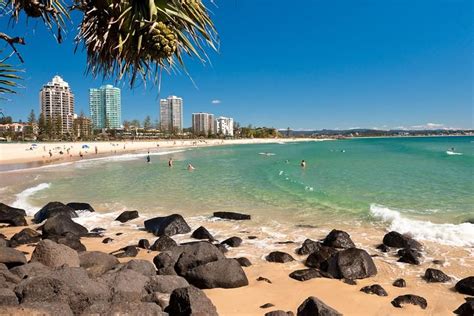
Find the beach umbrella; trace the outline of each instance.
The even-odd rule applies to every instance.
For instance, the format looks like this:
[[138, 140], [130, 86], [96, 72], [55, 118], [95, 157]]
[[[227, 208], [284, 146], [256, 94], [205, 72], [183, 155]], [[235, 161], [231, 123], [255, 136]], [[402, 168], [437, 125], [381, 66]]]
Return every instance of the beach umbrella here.
[[34, 143], [34, 144], [31, 145], [31, 147], [37, 147], [38, 145]]
[[83, 145], [82, 148], [84, 149], [88, 149], [89, 147], [89, 145]]

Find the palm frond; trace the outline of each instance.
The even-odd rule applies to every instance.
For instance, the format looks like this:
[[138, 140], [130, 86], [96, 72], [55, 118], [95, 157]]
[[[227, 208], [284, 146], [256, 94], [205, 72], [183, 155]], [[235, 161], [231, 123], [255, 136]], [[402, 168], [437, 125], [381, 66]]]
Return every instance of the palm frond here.
[[21, 80], [21, 78], [17, 73], [21, 71], [14, 68], [10, 65], [3, 62], [1, 62], [0, 65], [0, 95], [2, 94], [11, 93], [15, 93], [17, 92], [13, 89], [18, 86], [18, 84], [17, 80]]

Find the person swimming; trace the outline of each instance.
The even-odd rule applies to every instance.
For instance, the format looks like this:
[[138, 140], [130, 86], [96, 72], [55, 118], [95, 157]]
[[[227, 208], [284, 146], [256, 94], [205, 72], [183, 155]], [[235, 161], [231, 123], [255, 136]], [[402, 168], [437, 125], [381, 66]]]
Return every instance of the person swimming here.
[[196, 169], [194, 168], [196, 167], [192, 166], [192, 164], [188, 164], [187, 170], [190, 171], [192, 171]]
[[306, 163], [305, 160], [302, 160], [300, 164], [301, 167], [304, 168], [306, 167]]
[[149, 153], [148, 154], [146, 158], [147, 163], [150, 163], [151, 161], [151, 159]]
[[168, 165], [170, 168], [173, 167], [173, 158], [170, 158], [168, 162]]

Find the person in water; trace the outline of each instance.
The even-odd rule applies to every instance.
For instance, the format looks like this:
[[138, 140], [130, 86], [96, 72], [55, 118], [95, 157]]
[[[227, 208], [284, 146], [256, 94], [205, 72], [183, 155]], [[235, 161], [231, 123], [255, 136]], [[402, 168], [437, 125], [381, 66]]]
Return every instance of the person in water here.
[[171, 157], [168, 162], [168, 165], [170, 168], [173, 167], [173, 160]]
[[148, 154], [146, 158], [147, 163], [150, 163], [151, 161], [150, 156], [148, 151]]
[[306, 163], [305, 160], [302, 160], [300, 164], [302, 168], [305, 168], [306, 167]]
[[195, 168], [190, 164], [188, 164], [188, 168], [187, 166], [188, 171], [193, 171]]

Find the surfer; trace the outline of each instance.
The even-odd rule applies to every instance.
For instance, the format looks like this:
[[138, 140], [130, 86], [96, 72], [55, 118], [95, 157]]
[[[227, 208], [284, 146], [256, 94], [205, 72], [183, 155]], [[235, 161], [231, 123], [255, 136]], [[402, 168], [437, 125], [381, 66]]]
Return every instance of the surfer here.
[[148, 154], [146, 158], [147, 163], [150, 163], [151, 161], [150, 155], [148, 150]]
[[306, 167], [306, 163], [305, 160], [302, 160], [300, 164], [301, 167], [304, 168]]

